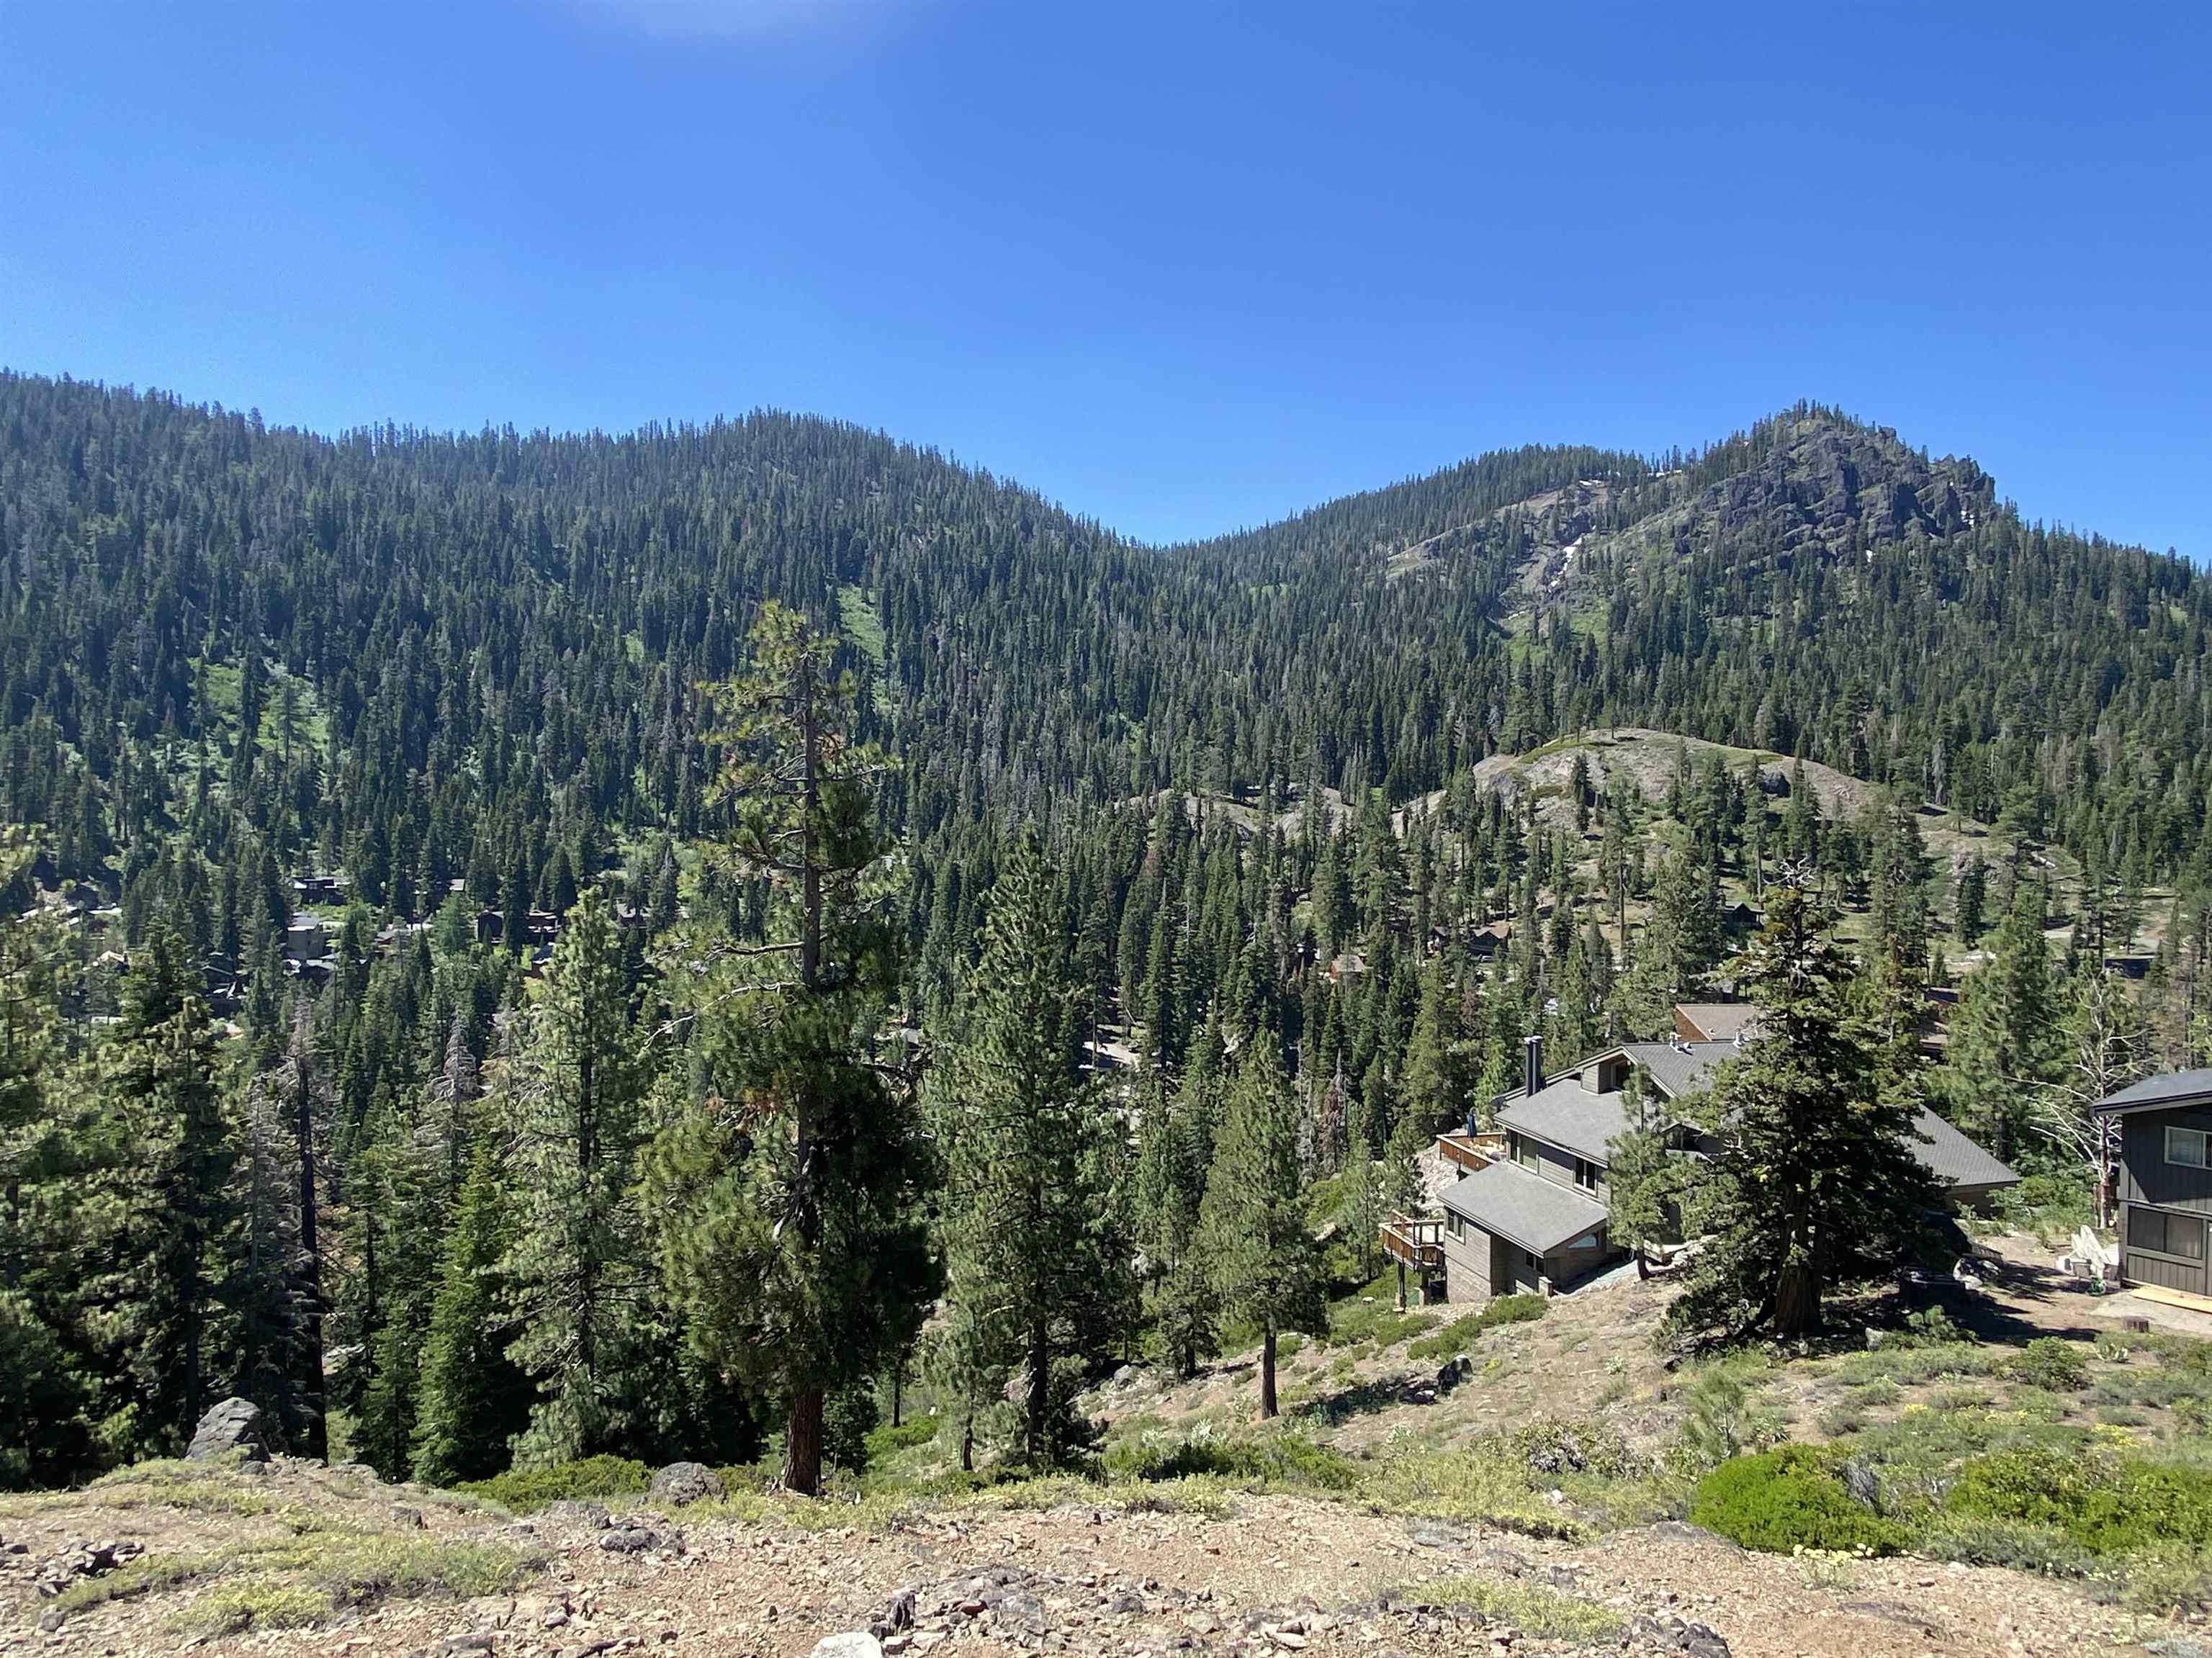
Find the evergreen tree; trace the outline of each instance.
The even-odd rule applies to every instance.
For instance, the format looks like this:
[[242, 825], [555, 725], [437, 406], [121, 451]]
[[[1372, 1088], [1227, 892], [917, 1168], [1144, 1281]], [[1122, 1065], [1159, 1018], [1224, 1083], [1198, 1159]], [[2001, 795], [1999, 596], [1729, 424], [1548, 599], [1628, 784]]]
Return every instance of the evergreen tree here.
[[879, 768], [872, 753], [850, 741], [854, 688], [833, 671], [833, 649], [793, 613], [769, 604], [753, 629], [751, 671], [719, 691], [726, 762], [718, 799], [735, 807], [726, 864], [735, 875], [768, 882], [776, 894], [776, 937], [733, 952], [747, 978], [718, 991], [720, 1016], [709, 1031], [713, 1069], [744, 1105], [690, 1112], [656, 1154], [655, 1199], [690, 1218], [666, 1235], [665, 1266], [701, 1357], [720, 1372], [765, 1389], [785, 1410], [783, 1485], [806, 1496], [819, 1493], [827, 1398], [881, 1370], [911, 1341], [939, 1282], [918, 1201], [931, 1171], [911, 1101], [868, 1054], [898, 974], [877, 880], [886, 850], [874, 825], [866, 786]]
[[239, 1264], [239, 1218], [234, 1183], [240, 1154], [234, 1131], [223, 1109], [210, 1017], [179, 935], [161, 928], [134, 959], [123, 985], [121, 1017], [108, 1050], [106, 1080], [111, 1111], [131, 1126], [133, 1158], [125, 1254], [116, 1298], [136, 1399], [130, 1439], [145, 1450], [173, 1453], [181, 1448], [225, 1381], [222, 1361], [231, 1349], [226, 1297]]
[[1801, 887], [1774, 890], [1765, 928], [1753, 951], [1751, 975], [1763, 1011], [1758, 1034], [1716, 1074], [1704, 1112], [1719, 1148], [1691, 1174], [1686, 1206], [1711, 1232], [1665, 1326], [1678, 1341], [1733, 1337], [1765, 1325], [1781, 1338], [1800, 1338], [1819, 1327], [1824, 1295], [1854, 1260], [1893, 1260], [1918, 1237], [1938, 1193], [1911, 1146], [1914, 1102], [1884, 1086], [1873, 1042], [1850, 1021], [1844, 1001], [1850, 969], [1833, 941], [1831, 920]]
[[1094, 1218], [1108, 1206], [1109, 1193], [1091, 1183], [1099, 1168], [1094, 1150], [1111, 1130], [1108, 1117], [1076, 1064], [1074, 1036], [1085, 1023], [1085, 991], [1067, 970], [1066, 938], [1051, 876], [1033, 835], [1024, 836], [1001, 867], [991, 901], [978, 969], [935, 1074], [939, 1120], [946, 1162], [946, 1255], [951, 1298], [984, 1319], [977, 1344], [1024, 1378], [1021, 1458], [1040, 1467], [1065, 1437], [1048, 1419], [1054, 1370], [1079, 1334], [1069, 1310], [1097, 1296], [1102, 1279], [1127, 1273], [1127, 1262], [1093, 1253]]
[[1994, 940], [1992, 960], [1967, 977], [1952, 1020], [1946, 1062], [1936, 1073], [1935, 1088], [1948, 1118], [2004, 1161], [2014, 1157], [2023, 1147], [2031, 1107], [2039, 1090], [2055, 1081], [2063, 1066], [2062, 1033], [2048, 945], [2042, 929], [2043, 898], [2034, 885], [2021, 884]]
[[507, 1354], [507, 1316], [499, 1268], [514, 1243], [511, 1200], [504, 1172], [492, 1147], [484, 1142], [473, 1153], [444, 1243], [423, 1345], [411, 1462], [414, 1479], [440, 1486], [490, 1477], [506, 1466], [510, 1440], [524, 1431], [529, 1420], [530, 1391], [526, 1376]]
[[1278, 1336], [1286, 1329], [1319, 1332], [1326, 1328], [1325, 1279], [1317, 1248], [1308, 1224], [1297, 1154], [1297, 1108], [1271, 1033], [1257, 1033], [1241, 1056], [1216, 1149], [1205, 1201], [1206, 1236], [1217, 1285], [1227, 1307], [1259, 1326], [1262, 1335], [1260, 1413], [1264, 1419], [1277, 1415], [1275, 1375]]
[[1608, 1234], [1612, 1242], [1634, 1254], [1639, 1277], [1650, 1276], [1650, 1247], [1678, 1238], [1686, 1161], [1670, 1148], [1668, 1115], [1643, 1085], [1641, 1072], [1632, 1070], [1624, 1088], [1623, 1107], [1628, 1127], [1607, 1143]]
[[566, 920], [544, 977], [516, 1020], [514, 1043], [498, 1084], [498, 1108], [512, 1127], [520, 1201], [515, 1237], [501, 1270], [514, 1297], [512, 1358], [532, 1379], [538, 1395], [518, 1455], [534, 1464], [558, 1462], [619, 1448], [631, 1424], [626, 1415], [635, 1368], [650, 1359], [637, 1351], [629, 1312], [641, 1292], [647, 1267], [632, 1187], [647, 1127], [641, 1111], [651, 1075], [640, 1046], [635, 1005], [623, 977], [618, 942], [604, 893], [588, 890]]

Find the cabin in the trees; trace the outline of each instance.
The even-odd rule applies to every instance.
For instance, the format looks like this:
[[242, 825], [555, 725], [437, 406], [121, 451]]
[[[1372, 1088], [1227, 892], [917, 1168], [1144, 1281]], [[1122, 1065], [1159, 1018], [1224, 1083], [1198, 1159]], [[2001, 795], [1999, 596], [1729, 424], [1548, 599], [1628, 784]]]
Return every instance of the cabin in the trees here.
[[[1741, 1005], [1682, 1005], [1675, 1010], [1677, 1032], [1729, 1029], [1729, 1039], [1626, 1044], [1602, 1051], [1555, 1075], [1545, 1072], [1540, 1038], [1528, 1039], [1523, 1088], [1496, 1102], [1497, 1134], [1452, 1133], [1439, 1139], [1437, 1151], [1446, 1163], [1465, 1170], [1440, 1195], [1441, 1218], [1395, 1218], [1382, 1231], [1384, 1249], [1417, 1279], [1425, 1296], [1467, 1303], [1514, 1291], [1547, 1294], [1572, 1287], [1626, 1258], [1608, 1236], [1610, 1145], [1631, 1127], [1628, 1084], [1632, 1075], [1677, 1151], [1695, 1157], [1710, 1150], [1709, 1137], [1696, 1125], [1666, 1108], [1705, 1091], [1718, 1065], [1739, 1053], [1758, 1010]], [[1923, 1108], [1916, 1123], [1917, 1151], [1957, 1206], [1978, 1206], [2019, 1176], [1936, 1114]]]
[[2119, 1212], [2120, 1275], [2124, 1281], [2200, 1297], [2212, 1292], [2208, 1278], [2208, 1220], [2212, 1220], [2212, 1069], [2198, 1069], [2148, 1078], [2100, 1101], [2098, 1109], [2118, 1122], [2119, 1155], [2116, 1176]]

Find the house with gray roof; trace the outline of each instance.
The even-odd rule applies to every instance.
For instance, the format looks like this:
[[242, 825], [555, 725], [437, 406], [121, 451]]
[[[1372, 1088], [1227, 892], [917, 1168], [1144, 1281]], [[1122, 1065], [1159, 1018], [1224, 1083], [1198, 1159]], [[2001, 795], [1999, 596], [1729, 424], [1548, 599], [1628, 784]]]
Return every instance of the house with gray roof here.
[[2118, 1157], [2115, 1176], [2119, 1212], [2120, 1276], [2124, 1282], [2201, 1298], [2212, 1291], [2208, 1281], [2208, 1221], [2212, 1221], [2212, 1070], [2199, 1069], [2148, 1078], [2100, 1101], [2097, 1110], [2118, 1125]]
[[[1693, 1121], [1664, 1108], [1705, 1091], [1718, 1067], [1738, 1054], [1753, 1026], [1746, 1017], [1731, 1041], [1632, 1042], [1602, 1051], [1555, 1075], [1545, 1072], [1540, 1038], [1528, 1039], [1523, 1089], [1496, 1102], [1495, 1120], [1504, 1138], [1499, 1156], [1459, 1178], [1442, 1193], [1441, 1250], [1410, 1265], [1424, 1267], [1427, 1289], [1454, 1303], [1483, 1301], [1496, 1294], [1569, 1289], [1625, 1257], [1607, 1236], [1609, 1146], [1630, 1127], [1628, 1083], [1635, 1076], [1647, 1103], [1657, 1105], [1671, 1145], [1684, 1156], [1703, 1156], [1714, 1148], [1711, 1136]], [[1915, 1123], [1916, 1149], [1957, 1206], [1978, 1206], [2019, 1176], [1932, 1111], [1923, 1109]], [[1463, 1147], [1476, 1139], [1471, 1123], [1467, 1135], [1448, 1137]], [[2212, 1072], [2207, 1072], [2207, 1101], [2212, 1102]]]

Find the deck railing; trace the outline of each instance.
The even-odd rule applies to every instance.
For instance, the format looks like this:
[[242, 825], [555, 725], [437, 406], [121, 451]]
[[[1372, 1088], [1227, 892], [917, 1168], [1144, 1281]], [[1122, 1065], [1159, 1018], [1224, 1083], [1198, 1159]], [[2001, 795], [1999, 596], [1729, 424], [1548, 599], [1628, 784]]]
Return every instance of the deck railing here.
[[1384, 1220], [1379, 1233], [1384, 1252], [1395, 1260], [1421, 1270], [1441, 1270], [1443, 1263], [1442, 1219], [1393, 1214]]

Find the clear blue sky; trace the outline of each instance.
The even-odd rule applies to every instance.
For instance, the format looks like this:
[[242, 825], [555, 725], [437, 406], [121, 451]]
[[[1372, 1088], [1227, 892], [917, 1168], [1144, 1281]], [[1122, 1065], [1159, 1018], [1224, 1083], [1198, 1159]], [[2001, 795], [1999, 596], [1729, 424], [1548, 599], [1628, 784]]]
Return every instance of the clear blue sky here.
[[2212, 23], [2203, 6], [1561, 5], [915, 0], [480, 0], [113, 4], [0, 0], [0, 364], [173, 390], [327, 430], [366, 422], [611, 428], [774, 405], [849, 417], [988, 466], [1133, 534], [1163, 539], [1235, 527], [1504, 445], [1575, 440], [1644, 450], [1706, 442], [1802, 396], [1839, 404], [1937, 452], [1972, 452], [2030, 515], [2212, 556]]

